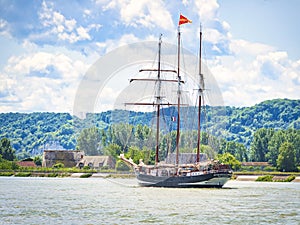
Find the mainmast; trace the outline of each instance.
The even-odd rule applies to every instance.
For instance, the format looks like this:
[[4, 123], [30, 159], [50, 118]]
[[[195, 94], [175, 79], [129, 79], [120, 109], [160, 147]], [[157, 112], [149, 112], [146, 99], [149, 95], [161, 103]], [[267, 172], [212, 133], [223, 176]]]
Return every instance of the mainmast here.
[[202, 29], [200, 25], [200, 36], [199, 53], [199, 80], [198, 97], [198, 126], [197, 143], [197, 157], [196, 162], [200, 162], [200, 149], [201, 131], [201, 113], [202, 95], [204, 82], [203, 81], [203, 77], [201, 64], [202, 60]]
[[177, 104], [177, 112], [178, 110], [177, 117], [177, 127], [176, 144], [176, 165], [180, 164], [179, 163], [179, 149], [180, 131], [180, 105], [181, 89], [181, 85], [180, 68], [180, 26], [178, 26], [178, 48], [177, 52], [178, 56], [178, 61], [177, 74], [178, 84], [177, 97], [178, 95]]
[[177, 119], [177, 128], [176, 145], [176, 165], [180, 164], [179, 163], [179, 149], [180, 131], [180, 108], [181, 102], [180, 104], [181, 92], [181, 82], [182, 84], [180, 73], [180, 33], [180, 25], [187, 23], [192, 23], [192, 21], [180, 14], [178, 25], [178, 50], [177, 55], [178, 53], [178, 60], [177, 58], [178, 63], [177, 70], [178, 88], [177, 93], [178, 98], [177, 101], [177, 112], [178, 110]]

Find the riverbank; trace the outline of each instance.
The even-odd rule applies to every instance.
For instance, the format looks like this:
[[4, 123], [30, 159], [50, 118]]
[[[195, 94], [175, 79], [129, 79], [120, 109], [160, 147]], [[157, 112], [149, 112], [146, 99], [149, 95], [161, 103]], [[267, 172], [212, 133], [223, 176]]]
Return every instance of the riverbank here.
[[134, 178], [135, 176], [134, 174], [130, 173], [107, 172], [63, 172], [59, 171], [55, 172], [51, 172], [31, 171], [25, 171], [27, 172], [21, 171], [23, 172], [17, 171], [4, 171], [0, 172], [0, 177], [8, 177], [12, 176], [17, 177], [50, 177], [48, 178], [55, 177], [60, 177], [81, 178]]
[[[90, 177], [88, 178], [134, 178], [135, 176], [134, 174], [128, 173], [124, 174], [126, 173], [92, 173]], [[70, 177], [75, 178], [82, 178], [84, 174], [87, 174], [85, 173], [74, 173], [70, 175]]]
[[[132, 173], [128, 173], [106, 172], [77, 172], [73, 173], [67, 172], [39, 172], [35, 171], [29, 172], [31, 171], [25, 172], [17, 172], [12, 171], [8, 172], [0, 172], [0, 176], [4, 176], [27, 177], [59, 177], [82, 178], [104, 178], [102, 179], [109, 178], [133, 178], [136, 176]], [[275, 181], [286, 181], [287, 178], [292, 175], [296, 177], [290, 182], [300, 182], [300, 174], [298, 173], [284, 173], [280, 172], [270, 173], [261, 173], [263, 172], [255, 173], [247, 173], [237, 172], [233, 174], [233, 179], [239, 181], [256, 181], [259, 177], [266, 176], [272, 176], [272, 180]]]
[[[240, 181], [256, 181], [259, 177], [264, 176], [266, 175], [236, 175], [236, 176], [235, 180]], [[290, 175], [282, 175], [278, 176], [274, 176], [273, 179], [275, 181], [282, 181], [286, 180], [289, 176]], [[293, 182], [300, 182], [300, 176], [296, 176], [294, 180], [290, 181]]]

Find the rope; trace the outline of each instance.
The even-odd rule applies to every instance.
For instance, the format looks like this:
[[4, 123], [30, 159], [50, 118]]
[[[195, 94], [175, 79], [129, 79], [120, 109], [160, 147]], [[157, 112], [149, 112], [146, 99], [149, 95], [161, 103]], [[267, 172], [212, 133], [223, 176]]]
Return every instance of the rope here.
[[104, 178], [105, 180], [111, 183], [124, 187], [131, 188], [135, 188], [139, 186], [136, 185], [130, 185], [125, 183], [119, 182], [115, 180], [117, 178], [106, 178], [108, 177]]

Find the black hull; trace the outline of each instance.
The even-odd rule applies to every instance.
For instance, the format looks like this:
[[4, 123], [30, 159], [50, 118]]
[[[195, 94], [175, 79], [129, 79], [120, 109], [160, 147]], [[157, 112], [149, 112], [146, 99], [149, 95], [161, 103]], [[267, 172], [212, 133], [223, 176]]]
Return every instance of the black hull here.
[[140, 174], [137, 174], [137, 178], [140, 186], [147, 187], [156, 187], [179, 188], [212, 188], [210, 187], [217, 188], [222, 188], [225, 183], [231, 178], [232, 174], [230, 173], [211, 173], [193, 176], [174, 176], [170, 177], [162, 176], [155, 176], [143, 174], [138, 173]]

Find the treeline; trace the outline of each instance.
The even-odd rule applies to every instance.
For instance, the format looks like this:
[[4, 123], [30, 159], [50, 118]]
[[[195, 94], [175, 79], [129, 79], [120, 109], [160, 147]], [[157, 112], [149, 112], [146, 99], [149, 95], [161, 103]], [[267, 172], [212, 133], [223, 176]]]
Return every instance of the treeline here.
[[[95, 127], [83, 129], [77, 140], [77, 149], [84, 150], [87, 155], [110, 155], [116, 158], [121, 153], [127, 153], [133, 150], [148, 152], [146, 153], [153, 156], [150, 160], [154, 160], [154, 156], [156, 145], [156, 131], [145, 125], [135, 125], [137, 126], [121, 123], [119, 124], [114, 124], [106, 130], [100, 130], [99, 128]], [[216, 154], [227, 151], [226, 150], [221, 148], [226, 146], [226, 142], [223, 138], [222, 142], [217, 138], [205, 132], [201, 132], [201, 151], [206, 153], [211, 158], [215, 158]], [[169, 133], [160, 132], [159, 139], [159, 160], [164, 160], [169, 153], [174, 153], [176, 150], [176, 131], [172, 131]], [[183, 131], [180, 136], [179, 147], [181, 153], [189, 153], [196, 152], [197, 144], [197, 131], [193, 130], [191, 131]], [[245, 149], [244, 145], [236, 143], [235, 147], [240, 146]], [[132, 158], [136, 158], [134, 155]]]
[[[285, 171], [297, 171], [297, 165], [300, 165], [300, 130], [291, 129], [285, 130], [276, 130], [273, 128], [261, 128], [254, 133], [254, 138], [249, 148], [240, 143], [217, 138], [205, 132], [201, 132], [201, 152], [205, 153], [212, 159], [228, 154], [227, 158], [233, 156], [232, 160], [236, 160], [240, 162], [252, 161], [265, 162], [269, 162], [271, 166], [278, 170]], [[155, 144], [156, 145], [155, 135], [149, 127], [140, 125], [135, 126], [128, 124], [113, 124], [107, 131], [101, 130], [95, 127], [85, 129], [81, 132], [77, 141], [77, 148], [83, 150], [89, 155], [110, 155], [116, 158], [121, 153], [125, 153], [137, 163], [142, 158], [147, 163], [154, 163]], [[174, 153], [176, 150], [176, 132], [174, 131], [167, 134], [160, 133], [160, 143], [159, 148], [160, 150], [159, 159], [164, 160], [168, 153]], [[181, 132], [181, 136], [179, 144], [180, 153], [187, 153], [196, 152], [197, 144], [197, 130]]]
[[[136, 131], [138, 125], [149, 127], [151, 126], [153, 113], [149, 112], [134, 112], [118, 110], [114, 110], [101, 113], [93, 114], [87, 114], [85, 119], [80, 119], [67, 113], [0, 113], [0, 139], [5, 138], [9, 139], [12, 147], [19, 158], [24, 158], [30, 156], [40, 155], [44, 149], [75, 149], [77, 145], [80, 145], [80, 134], [87, 128], [97, 128], [101, 135], [101, 142], [106, 143], [110, 143], [113, 138], [120, 137], [120, 142], [124, 142], [125, 134], [120, 131], [115, 137], [111, 136], [113, 125], [127, 122]], [[300, 128], [300, 100], [276, 99], [263, 102], [251, 107], [205, 107], [201, 116], [203, 135], [210, 133], [210, 137], [219, 137], [219, 143], [212, 146], [222, 146], [220, 147], [213, 147], [216, 153], [231, 152], [241, 161], [270, 161], [274, 166], [277, 154], [272, 150], [265, 147], [262, 154], [252, 145], [257, 145], [256, 136], [262, 136], [257, 133], [262, 128], [269, 130], [273, 130], [274, 135], [280, 131], [285, 133], [289, 130], [294, 130], [298, 132]], [[181, 121], [191, 129], [196, 129], [193, 109], [187, 108], [182, 111], [183, 117]], [[176, 115], [176, 110], [173, 106], [162, 111], [166, 118], [170, 118]], [[176, 130], [176, 124], [169, 119], [164, 122], [170, 126], [169, 135], [174, 136], [173, 130]], [[187, 137], [194, 140], [194, 134], [187, 135]], [[193, 146], [190, 140], [190, 146], [181, 146], [182, 149]], [[135, 146], [142, 147], [139, 145], [145, 141], [139, 143], [135, 143]], [[187, 139], [183, 132], [182, 139]], [[153, 137], [148, 140], [148, 144], [152, 141]], [[122, 148], [121, 144], [114, 140]], [[299, 153], [295, 156], [299, 159]], [[286, 142], [291, 142], [288, 138]], [[263, 157], [257, 155], [266, 155]], [[297, 152], [298, 147], [295, 146]], [[170, 140], [174, 141], [171, 137]]]
[[300, 130], [291, 129], [285, 130], [276, 130], [272, 128], [266, 129], [267, 128], [262, 128], [254, 133], [254, 137], [250, 147], [250, 159], [253, 161], [259, 161], [268, 162], [272, 165], [277, 167], [277, 169], [282, 170], [295, 171], [297, 170], [296, 166], [300, 164]]

